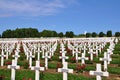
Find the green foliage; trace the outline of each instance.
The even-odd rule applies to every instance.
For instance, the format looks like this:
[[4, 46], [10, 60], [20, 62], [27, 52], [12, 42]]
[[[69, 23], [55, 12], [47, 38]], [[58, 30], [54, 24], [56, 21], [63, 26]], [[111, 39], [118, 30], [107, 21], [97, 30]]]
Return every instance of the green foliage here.
[[91, 37], [91, 33], [86, 33], [86, 38]]
[[28, 61], [24, 61], [23, 65], [24, 69], [28, 69], [29, 67], [29, 62]]
[[73, 38], [74, 37], [74, 33], [71, 31], [67, 31], [65, 35], [65, 36], [69, 38]]
[[78, 37], [85, 37], [85, 34], [79, 34]]
[[91, 35], [93, 36], [91, 37], [97, 37], [97, 33], [95, 32], [94, 31]]
[[56, 31], [46, 30], [44, 30], [40, 33], [41, 37], [57, 37], [58, 35]]
[[64, 37], [64, 35], [61, 31], [58, 35], [58, 37]]
[[110, 30], [108, 31], [107, 32], [107, 37], [112, 37], [112, 31]]
[[120, 32], [115, 32], [115, 37], [120, 37]]
[[18, 28], [15, 30], [11, 30], [9, 29], [3, 32], [2, 35], [3, 38], [25, 38], [34, 37], [38, 37], [38, 33], [39, 33], [37, 29], [31, 28], [24, 28], [18, 29]]
[[104, 37], [106, 35], [102, 32], [100, 32], [98, 36], [100, 37]]

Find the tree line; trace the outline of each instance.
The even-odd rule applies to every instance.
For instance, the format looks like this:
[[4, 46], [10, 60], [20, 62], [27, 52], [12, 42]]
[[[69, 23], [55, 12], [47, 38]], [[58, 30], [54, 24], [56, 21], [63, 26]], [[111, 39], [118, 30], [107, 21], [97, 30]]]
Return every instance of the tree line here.
[[83, 34], [75, 35], [73, 31], [66, 31], [65, 34], [62, 32], [59, 33], [53, 30], [44, 30], [40, 32], [39, 33], [38, 29], [34, 28], [18, 28], [14, 30], [8, 29], [5, 31], [4, 30], [1, 36], [0, 34], [0, 38], [32, 38], [47, 37], [65, 37], [69, 38], [78, 37], [110, 37], [115, 36], [116, 37], [120, 37], [120, 32], [116, 32], [114, 33], [116, 34], [112, 35], [112, 31], [110, 30], [107, 31], [106, 34], [102, 32], [98, 33], [98, 34], [95, 32]]

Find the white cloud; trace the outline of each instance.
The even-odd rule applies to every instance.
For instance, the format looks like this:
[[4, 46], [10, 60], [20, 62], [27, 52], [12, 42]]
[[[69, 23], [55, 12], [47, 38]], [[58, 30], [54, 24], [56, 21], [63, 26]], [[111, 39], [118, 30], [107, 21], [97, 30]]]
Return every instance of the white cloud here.
[[26, 15], [33, 16], [48, 15], [52, 15], [59, 12], [59, 10], [67, 7], [68, 5], [76, 3], [75, 1], [77, 0], [0, 0], [0, 9], [2, 13], [0, 13], [2, 16], [2, 14], [6, 14], [11, 13], [9, 14], [17, 15], [28, 16]]

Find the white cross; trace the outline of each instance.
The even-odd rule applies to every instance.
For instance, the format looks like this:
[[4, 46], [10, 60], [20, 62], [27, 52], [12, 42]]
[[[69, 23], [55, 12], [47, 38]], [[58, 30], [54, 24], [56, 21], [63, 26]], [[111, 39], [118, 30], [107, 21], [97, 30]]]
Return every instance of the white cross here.
[[84, 53], [82, 53], [82, 57], [77, 58], [80, 59], [82, 62], [82, 64], [85, 64], [85, 60], [88, 60], [88, 58], [87, 56], [86, 58]]
[[91, 75], [95, 75], [96, 76], [96, 80], [101, 80], [101, 76], [109, 76], [109, 73], [107, 71], [103, 72], [101, 70], [101, 64], [96, 64], [96, 71], [90, 71], [89, 74]]
[[65, 62], [64, 61], [63, 68], [58, 68], [58, 72], [63, 72], [63, 80], [67, 80], [67, 74], [69, 73], [73, 73], [73, 69], [68, 69], [68, 64], [69, 63]]
[[48, 58], [51, 58], [51, 56], [48, 56], [48, 52], [46, 52], [44, 57], [43, 55], [42, 58], [45, 58], [45, 67], [47, 71], [48, 68]]
[[108, 58], [107, 57], [107, 53], [105, 51], [104, 56], [104, 58], [100, 58], [100, 61], [104, 61], [104, 70], [107, 71], [107, 64]]
[[15, 80], [15, 69], [20, 69], [20, 66], [18, 66], [15, 60], [12, 60], [12, 65], [8, 65], [8, 68], [12, 70], [11, 73], [11, 80]]
[[86, 46], [85, 44], [84, 47], [85, 48], [81, 49], [85, 51], [82, 53], [86, 54], [86, 49], [87, 51]]
[[9, 49], [8, 48], [8, 44], [6, 44], [6, 50], [5, 48], [6, 54], [6, 59], [8, 59], [8, 55]]
[[109, 65], [111, 60], [112, 61], [111, 57], [110, 59], [110, 55], [111, 54], [107, 53], [108, 63]]
[[77, 47], [75, 53], [76, 60], [77, 64], [79, 59], [78, 55], [80, 52], [79, 53], [78, 49]]
[[98, 51], [99, 49], [97, 45], [96, 44], [96, 49], [95, 47], [96, 53], [97, 58], [98, 56]]
[[40, 67], [40, 61], [36, 61], [36, 66], [32, 67], [31, 66], [31, 70], [35, 70], [35, 80], [39, 80], [40, 75], [39, 77], [39, 75], [40, 71], [44, 71], [44, 67]]
[[69, 57], [65, 56], [66, 51], [60, 51], [61, 54], [62, 52], [62, 56], [58, 57], [61, 59], [62, 59], [62, 64], [64, 64], [66, 58], [67, 60], [68, 58]]
[[37, 60], [40, 60], [40, 54], [42, 51], [41, 52], [39, 47], [38, 46], [38, 50], [37, 53], [38, 51]]
[[17, 62], [17, 61], [20, 56], [16, 50], [15, 51], [15, 55], [12, 56], [15, 57], [15, 61]]
[[31, 69], [32, 65], [32, 58], [36, 57], [34, 55], [33, 57], [31, 50], [29, 56], [28, 54], [29, 58], [29, 66]]
[[89, 49], [91, 50], [88, 52], [90, 55], [90, 60], [93, 60], [93, 54], [95, 54], [95, 52], [93, 52], [93, 49]]
[[7, 55], [4, 55], [3, 48], [0, 56], [1, 58], [1, 66], [5, 65], [4, 64], [4, 57]]
[[72, 56], [74, 56], [74, 55], [75, 51], [74, 53], [75, 47], [73, 45], [72, 50]]

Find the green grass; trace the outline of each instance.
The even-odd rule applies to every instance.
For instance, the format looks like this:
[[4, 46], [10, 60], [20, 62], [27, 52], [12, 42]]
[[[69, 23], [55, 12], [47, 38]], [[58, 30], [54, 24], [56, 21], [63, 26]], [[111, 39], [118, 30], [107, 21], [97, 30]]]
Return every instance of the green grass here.
[[[22, 80], [24, 78], [29, 79], [27, 78], [32, 78], [32, 80], [36, 80], [34, 79], [35, 77], [35, 71], [27, 70], [16, 70], [16, 80], [19, 80], [17, 79]], [[55, 73], [57, 74], [51, 73], [47, 73], [43, 72], [43, 79], [40, 80], [62, 80], [62, 73]], [[68, 80], [95, 80], [95, 78], [90, 78], [85, 76], [79, 75], [68, 74]], [[0, 70], [0, 75], [1, 75], [5, 76], [5, 80], [10, 80], [11, 76], [10, 77], [11, 71], [10, 69], [5, 70], [1, 69]], [[41, 77], [42, 77], [42, 76], [41, 75]]]
[[108, 72], [114, 74], [120, 74], [120, 67], [108, 67]]

